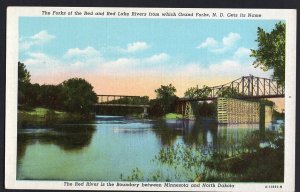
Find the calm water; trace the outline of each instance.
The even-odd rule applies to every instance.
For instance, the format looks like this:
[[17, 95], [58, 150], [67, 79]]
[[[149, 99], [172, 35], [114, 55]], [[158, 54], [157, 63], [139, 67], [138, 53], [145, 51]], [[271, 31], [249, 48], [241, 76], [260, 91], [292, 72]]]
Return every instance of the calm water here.
[[[175, 145], [179, 143], [193, 147], [198, 146], [203, 147], [204, 156], [212, 150], [222, 147], [233, 146], [243, 143], [253, 131], [261, 130], [263, 141], [264, 129], [260, 128], [258, 124], [244, 125], [218, 125], [214, 123], [206, 121], [171, 120], [163, 121], [142, 120], [128, 119], [121, 117], [97, 116], [94, 124], [74, 124], [60, 125], [49, 127], [33, 127], [19, 130], [18, 137], [18, 152], [17, 179], [52, 180], [101, 180], [105, 181], [110, 180], [116, 181], [120, 180], [120, 175], [131, 175], [132, 170], [138, 167], [146, 173], [149, 173], [157, 168], [157, 164], [153, 163], [152, 159], [157, 155], [162, 147]], [[265, 126], [265, 129], [276, 130], [281, 122], [279, 121], [275, 124], [269, 124]]]

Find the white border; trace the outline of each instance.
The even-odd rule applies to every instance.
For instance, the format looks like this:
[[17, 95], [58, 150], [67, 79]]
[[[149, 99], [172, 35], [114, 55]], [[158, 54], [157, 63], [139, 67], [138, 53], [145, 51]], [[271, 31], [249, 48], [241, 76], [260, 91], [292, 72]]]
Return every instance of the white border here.
[[[139, 190], [152, 191], [156, 190], [173, 191], [197, 191], [201, 190], [210, 191], [242, 191], [246, 192], [259, 191], [282, 191], [287, 192], [294, 191], [295, 181], [295, 110], [296, 90], [295, 86], [296, 78], [296, 10], [278, 9], [207, 9], [194, 8], [192, 9], [174, 8], [116, 8], [84, 7], [80, 8], [72, 7], [8, 7], [7, 12], [7, 25], [6, 80], [6, 109], [5, 118], [6, 122], [5, 149], [5, 187], [11, 189], [44, 189], [83, 190]], [[111, 187], [107, 186], [101, 187], [83, 187], [65, 186], [63, 181], [26, 181], [16, 180], [17, 131], [17, 77], [18, 47], [18, 18], [21, 16], [46, 17], [77, 17], [120, 18], [137, 18], [192, 19], [240, 19], [251, 20], [255, 19], [260, 20], [273, 19], [286, 21], [286, 65], [285, 110], [285, 152], [284, 183], [273, 183], [270, 185], [282, 185], [282, 188], [264, 188], [271, 183], [230, 183], [236, 186], [233, 188], [203, 187], [190, 187], [186, 188], [170, 187], [157, 188], [149, 187]], [[162, 13], [166, 11], [180, 13], [194, 13], [193, 16], [150, 17], [146, 16], [89, 16], [54, 16], [42, 15], [42, 10], [52, 12], [53, 10], [58, 11], [85, 11], [104, 12], [145, 12], [143, 13], [155, 12]], [[249, 17], [227, 17], [233, 13], [239, 14], [244, 12], [245, 14], [252, 13], [259, 14], [262, 16], [257, 18]], [[196, 13], [217, 13], [218, 16], [222, 12], [225, 17], [195, 17]], [[121, 182], [125, 184], [130, 182]]]

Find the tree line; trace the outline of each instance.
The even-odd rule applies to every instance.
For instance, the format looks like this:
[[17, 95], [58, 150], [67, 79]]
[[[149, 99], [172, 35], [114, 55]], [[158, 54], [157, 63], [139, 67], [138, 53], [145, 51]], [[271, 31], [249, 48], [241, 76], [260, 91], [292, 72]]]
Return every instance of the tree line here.
[[[152, 116], [159, 117], [164, 115], [168, 113], [176, 113], [176, 107], [179, 97], [175, 94], [177, 90], [176, 91], [176, 87], [171, 84], [167, 85], [161, 85], [161, 87], [155, 90], [156, 95], [156, 99], [154, 99], [150, 100], [150, 104], [149, 115]], [[197, 108], [198, 112], [197, 112], [200, 116], [207, 117], [215, 117], [216, 115], [216, 102], [209, 102], [203, 101], [205, 102], [197, 102]], [[209, 95], [207, 95], [209, 90], [207, 89], [201, 91], [196, 87], [190, 87], [185, 93], [185, 97], [191, 98], [200, 97], [206, 97]], [[207, 88], [209, 87], [205, 86], [203, 86]]]
[[93, 90], [93, 86], [88, 82], [84, 79], [80, 78], [73, 78], [66, 80], [61, 83], [57, 85], [46, 85], [48, 84], [41, 85], [37, 83], [32, 84], [30, 80], [30, 75], [29, 71], [25, 67], [24, 63], [18, 62], [18, 105], [20, 108], [24, 108], [43, 107], [55, 110], [61, 110], [74, 113], [79, 113], [83, 115], [87, 115], [91, 112], [92, 106], [98, 99], [96, 94]]

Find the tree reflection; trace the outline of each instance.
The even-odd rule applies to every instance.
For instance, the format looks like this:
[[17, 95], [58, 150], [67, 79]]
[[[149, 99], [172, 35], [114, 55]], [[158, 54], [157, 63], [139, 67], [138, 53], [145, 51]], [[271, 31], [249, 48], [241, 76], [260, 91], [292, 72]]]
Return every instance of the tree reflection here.
[[205, 146], [213, 146], [217, 140], [217, 129], [218, 127], [216, 123], [209, 121], [204, 121], [198, 120], [196, 121], [189, 121], [189, 129], [190, 131], [183, 135], [183, 139], [185, 144], [196, 146], [198, 145]]
[[204, 120], [167, 120], [157, 121], [153, 126], [153, 130], [163, 146], [173, 146], [178, 137], [182, 137], [182, 141], [187, 145], [195, 147], [199, 147], [207, 152], [218, 151], [230, 151], [240, 150], [239, 148], [249, 142], [249, 138], [254, 131], [259, 131], [260, 141], [264, 140], [265, 129], [264, 126], [257, 124], [218, 124], [212, 121]]
[[169, 146], [173, 145], [175, 141], [177, 136], [182, 135], [182, 128], [176, 126], [176, 122], [174, 123], [167, 123], [167, 121], [163, 121], [157, 121], [153, 126], [153, 130], [156, 135], [159, 139], [162, 145], [165, 146]]
[[50, 129], [27, 129], [19, 130], [18, 136], [17, 147], [17, 152], [18, 160], [20, 160], [25, 154], [27, 146], [35, 143], [50, 144], [54, 144], [58, 146], [62, 149], [66, 151], [70, 151], [71, 152], [80, 150], [89, 145], [91, 141], [93, 134], [95, 131], [95, 125], [60, 125]]
[[164, 120], [156, 122], [153, 127], [154, 132], [160, 140], [162, 145], [170, 146], [174, 144], [178, 136], [183, 136], [183, 142], [188, 145], [197, 145], [212, 146], [217, 139], [217, 124], [209, 121], [205, 121], [180, 119], [181, 120]]

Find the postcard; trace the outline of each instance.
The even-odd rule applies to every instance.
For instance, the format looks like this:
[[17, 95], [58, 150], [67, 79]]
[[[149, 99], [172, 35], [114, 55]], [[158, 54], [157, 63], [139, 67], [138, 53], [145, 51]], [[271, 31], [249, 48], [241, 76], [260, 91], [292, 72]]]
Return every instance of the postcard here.
[[100, 7], [11, 7], [7, 9], [6, 108], [5, 163], [5, 188], [11, 189], [95, 190], [166, 191], [278, 191], [287, 192], [295, 190], [295, 151], [296, 51], [296, 10], [282, 9], [215, 9], [193, 8], [132, 8]]

